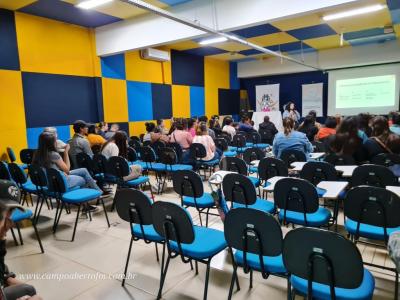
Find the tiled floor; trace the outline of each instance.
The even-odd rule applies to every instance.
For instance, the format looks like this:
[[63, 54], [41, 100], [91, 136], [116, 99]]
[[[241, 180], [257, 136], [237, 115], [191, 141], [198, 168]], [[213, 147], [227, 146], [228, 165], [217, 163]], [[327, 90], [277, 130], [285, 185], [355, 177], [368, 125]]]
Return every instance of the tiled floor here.
[[[28, 280], [45, 300], [82, 299], [88, 300], [93, 299], [156, 299], [160, 272], [160, 266], [156, 259], [154, 244], [148, 245], [141, 241], [134, 243], [128, 271], [133, 279], [127, 279], [125, 288], [121, 288], [121, 281], [117, 275], [123, 273], [130, 238], [129, 225], [118, 218], [116, 211], [108, 214], [112, 227], [108, 228], [102, 210], [95, 214], [92, 223], [82, 216], [78, 225], [77, 234], [74, 242], [70, 243], [75, 213], [62, 216], [58, 232], [53, 236], [51, 229], [54, 211], [45, 210], [38, 226], [46, 252], [41, 255], [31, 227], [23, 228], [22, 233], [25, 245], [15, 247], [10, 234], [6, 261], [11, 270], [18, 274], [36, 273], [43, 274], [52, 279], [34, 279]], [[195, 276], [195, 272], [190, 269], [190, 265], [182, 263], [179, 258], [172, 261], [163, 291], [163, 299], [202, 299], [204, 286], [205, 266], [199, 264], [199, 275]], [[247, 275], [240, 271], [241, 290], [234, 294], [234, 299], [286, 299], [286, 283], [284, 279], [272, 276], [267, 280], [263, 280], [261, 276], [255, 273], [253, 290], [248, 288], [249, 281]], [[208, 293], [209, 299], [227, 299], [232, 269], [225, 251], [213, 259]], [[374, 299], [393, 299], [394, 283], [394, 275], [375, 269], [373, 273], [376, 280]], [[359, 247], [365, 261], [389, 266], [393, 265], [384, 250], [360, 244]], [[179, 202], [177, 195], [170, 189], [161, 196], [156, 196], [156, 200]], [[218, 217], [211, 217], [210, 227], [222, 229], [222, 223]], [[55, 276], [82, 276], [82, 278], [58, 280]], [[198, 215], [191, 211], [195, 223], [198, 223]], [[343, 222], [343, 217], [339, 216], [339, 221]], [[107, 200], [109, 208], [111, 200]], [[289, 229], [283, 228], [284, 233]]]

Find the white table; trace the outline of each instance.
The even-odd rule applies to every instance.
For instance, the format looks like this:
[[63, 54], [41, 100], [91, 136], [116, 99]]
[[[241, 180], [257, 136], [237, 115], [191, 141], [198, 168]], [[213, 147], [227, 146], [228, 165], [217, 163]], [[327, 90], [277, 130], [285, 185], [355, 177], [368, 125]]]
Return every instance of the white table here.
[[399, 196], [400, 196], [400, 186], [386, 186], [386, 189], [393, 192]]
[[335, 166], [335, 168], [337, 171], [342, 173], [341, 175], [344, 177], [351, 177], [354, 171], [358, 166], [356, 165], [344, 165], [342, 166]]
[[265, 187], [263, 187], [263, 190], [268, 192], [272, 192], [274, 189], [276, 182], [277, 182], [282, 179], [287, 178], [289, 177], [281, 176], [275, 176], [271, 178], [266, 181], [271, 184]]
[[308, 162], [293, 162], [291, 165], [291, 167], [292, 167], [294, 168], [290, 170], [295, 171], [299, 172], [303, 169], [304, 165]]
[[270, 122], [274, 123], [275, 126], [279, 132], [283, 132], [283, 128], [282, 115], [280, 111], [270, 111], [268, 112], [254, 112], [252, 118], [254, 122], [254, 127], [258, 132], [259, 126], [259, 124], [263, 122], [264, 120], [264, 116], [269, 116], [270, 120]]
[[337, 199], [340, 193], [348, 186], [348, 182], [344, 181], [322, 181], [316, 186], [319, 188], [326, 190], [326, 191], [322, 197], [322, 198], [329, 199]]
[[314, 153], [310, 153], [309, 157], [310, 159], [314, 159], [316, 160], [322, 158], [325, 154], [325, 152], [312, 152]]
[[236, 173], [236, 172], [220, 170], [214, 173], [210, 176], [209, 183], [217, 185], [222, 183], [224, 177], [228, 174]]

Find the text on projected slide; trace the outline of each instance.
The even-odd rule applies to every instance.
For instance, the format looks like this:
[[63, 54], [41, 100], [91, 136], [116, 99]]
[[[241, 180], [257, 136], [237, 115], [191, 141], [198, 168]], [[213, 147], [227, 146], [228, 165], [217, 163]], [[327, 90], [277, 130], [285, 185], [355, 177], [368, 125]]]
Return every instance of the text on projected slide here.
[[385, 75], [383, 76], [368, 77], [340, 80], [336, 81], [336, 107], [339, 108], [375, 107], [384, 106], [391, 106], [395, 104], [395, 99], [396, 75]]

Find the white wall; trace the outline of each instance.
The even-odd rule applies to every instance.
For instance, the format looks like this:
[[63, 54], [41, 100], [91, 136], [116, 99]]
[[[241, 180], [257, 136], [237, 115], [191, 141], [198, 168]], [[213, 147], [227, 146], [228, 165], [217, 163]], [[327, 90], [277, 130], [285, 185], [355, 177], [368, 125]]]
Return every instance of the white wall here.
[[[346, 67], [366, 65], [382, 63], [400, 62], [400, 40], [395, 41], [391, 41], [381, 44], [361, 45], [353, 47], [346, 47], [326, 50], [304, 54], [304, 61], [309, 64], [315, 65], [323, 69], [330, 69]], [[238, 63], [238, 77], [241, 78], [283, 74], [302, 72], [312, 71], [314, 70], [291, 62], [285, 61], [281, 62], [280, 58], [268, 58], [270, 59], [241, 62]], [[301, 55], [295, 55], [296, 59], [301, 59]]]

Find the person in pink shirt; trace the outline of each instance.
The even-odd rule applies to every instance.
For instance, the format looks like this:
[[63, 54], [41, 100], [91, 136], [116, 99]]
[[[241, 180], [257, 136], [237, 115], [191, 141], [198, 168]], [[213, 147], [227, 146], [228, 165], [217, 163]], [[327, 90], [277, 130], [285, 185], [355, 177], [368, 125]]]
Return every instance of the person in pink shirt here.
[[170, 142], [173, 143], [178, 143], [181, 147], [183, 151], [187, 151], [192, 143], [193, 138], [191, 134], [188, 131], [184, 130], [185, 126], [182, 118], [175, 121], [175, 130], [171, 133], [170, 138]]
[[209, 137], [207, 126], [205, 122], [200, 122], [198, 126], [197, 127], [196, 135], [193, 139], [193, 143], [197, 143], [201, 144], [205, 147], [207, 155], [201, 160], [207, 161], [212, 160], [219, 159], [221, 155], [217, 148], [216, 147], [214, 142], [210, 135]]
[[188, 121], [188, 131], [191, 135], [193, 137], [197, 136], [196, 135], [197, 119], [193, 118], [189, 118]]

